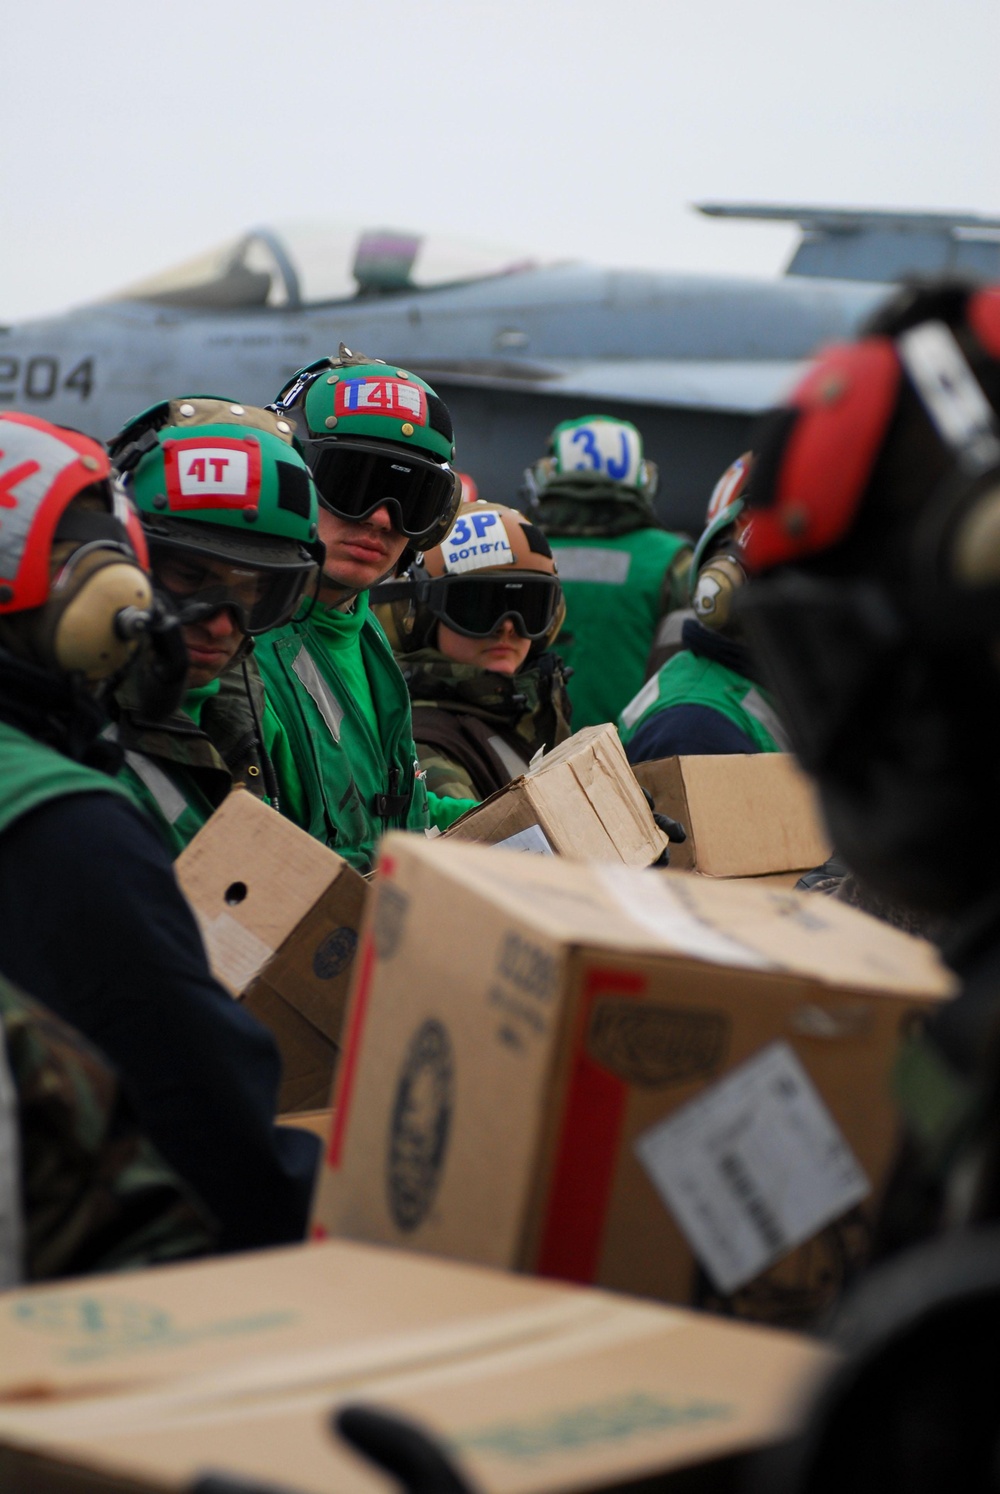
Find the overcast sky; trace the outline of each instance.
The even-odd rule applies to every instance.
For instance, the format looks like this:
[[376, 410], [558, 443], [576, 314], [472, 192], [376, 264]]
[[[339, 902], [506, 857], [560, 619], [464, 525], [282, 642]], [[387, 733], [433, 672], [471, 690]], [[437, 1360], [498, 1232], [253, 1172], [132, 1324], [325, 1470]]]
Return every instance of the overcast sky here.
[[428, 228], [606, 263], [770, 274], [779, 271], [796, 236], [790, 229], [702, 220], [688, 206], [702, 199], [731, 199], [1000, 211], [1000, 0], [497, 0], [297, 0], [277, 6], [257, 0], [89, 0], [6, 0], [2, 12], [0, 317], [9, 320], [91, 299], [194, 254], [252, 224], [290, 218], [358, 220], [372, 226]]

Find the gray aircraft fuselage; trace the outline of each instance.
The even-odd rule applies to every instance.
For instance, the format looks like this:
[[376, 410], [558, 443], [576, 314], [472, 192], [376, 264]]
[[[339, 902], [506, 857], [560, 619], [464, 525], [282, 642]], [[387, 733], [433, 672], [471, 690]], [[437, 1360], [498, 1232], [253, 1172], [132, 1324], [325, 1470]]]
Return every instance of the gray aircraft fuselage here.
[[729, 460], [746, 447], [755, 416], [772, 404], [806, 358], [824, 343], [850, 336], [886, 292], [884, 285], [785, 278], [772, 282], [595, 268], [569, 264], [493, 276], [461, 284], [308, 306], [207, 310], [122, 299], [0, 329], [0, 409], [20, 409], [107, 439], [130, 417], [161, 399], [185, 393], [217, 393], [250, 403], [265, 404], [298, 367], [335, 350], [340, 342], [424, 375], [439, 389], [453, 413], [457, 444], [456, 464], [475, 478], [483, 498], [514, 501], [521, 470], [544, 452], [547, 434], [560, 419], [602, 410], [636, 422], [661, 473], [660, 514], [668, 524], [698, 530], [712, 485]]

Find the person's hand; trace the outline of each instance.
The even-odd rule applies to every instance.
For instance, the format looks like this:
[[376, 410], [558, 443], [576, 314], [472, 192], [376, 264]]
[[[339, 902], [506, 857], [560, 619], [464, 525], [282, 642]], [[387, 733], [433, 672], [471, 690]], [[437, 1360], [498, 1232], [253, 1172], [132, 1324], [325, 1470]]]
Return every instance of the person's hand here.
[[[648, 790], [643, 787], [642, 792], [649, 806], [655, 824], [664, 834], [669, 842], [676, 844], [683, 844], [687, 838], [687, 833], [684, 826], [671, 818], [656, 811], [652, 796]], [[654, 867], [664, 867], [669, 865], [669, 846], [665, 846], [659, 857], [650, 865]]]

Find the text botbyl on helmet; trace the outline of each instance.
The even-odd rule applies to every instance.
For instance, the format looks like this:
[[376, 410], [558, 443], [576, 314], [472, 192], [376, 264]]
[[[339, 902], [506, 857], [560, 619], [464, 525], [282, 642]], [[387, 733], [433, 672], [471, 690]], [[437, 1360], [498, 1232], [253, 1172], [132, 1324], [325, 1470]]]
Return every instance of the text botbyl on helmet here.
[[[272, 412], [212, 396], [189, 396], [159, 404], [131, 421], [109, 446], [138, 508], [150, 549], [155, 574], [160, 557], [181, 552], [251, 570], [257, 579], [256, 591], [244, 593], [234, 606], [242, 631], [252, 635], [283, 624], [294, 614], [305, 591], [317, 581], [323, 550], [318, 538], [318, 500], [307, 466], [293, 444], [293, 422]], [[213, 598], [210, 590], [193, 594], [190, 605], [205, 616]], [[168, 590], [184, 621], [194, 620], [185, 615], [185, 599]], [[230, 604], [219, 592], [218, 604]]]
[[0, 619], [26, 614], [31, 639], [24, 637], [32, 657], [46, 668], [80, 674], [91, 684], [109, 678], [128, 664], [142, 630], [152, 622], [152, 592], [147, 578], [148, 554], [139, 520], [114, 477], [104, 448], [86, 436], [28, 415], [5, 411], [0, 417]]
[[406, 579], [380, 588], [376, 599], [391, 602], [391, 630], [396, 648], [405, 654], [433, 645], [436, 626], [440, 622], [464, 636], [489, 637], [510, 617], [517, 632], [533, 641], [529, 659], [544, 651], [556, 638], [565, 616], [565, 606], [551, 549], [543, 533], [519, 511], [500, 505], [477, 501], [462, 505], [449, 532], [440, 544], [427, 550], [411, 568]]
[[411, 541], [396, 568], [401, 571], [417, 551], [439, 544], [452, 526], [461, 498], [461, 481], [450, 464], [455, 454], [452, 420], [444, 403], [427, 382], [405, 369], [350, 352], [342, 343], [337, 358], [325, 358], [300, 370], [282, 390], [272, 408], [281, 416], [294, 416], [298, 426], [297, 438], [318, 488], [320, 502], [338, 517], [359, 523], [384, 504], [389, 508], [395, 528]]

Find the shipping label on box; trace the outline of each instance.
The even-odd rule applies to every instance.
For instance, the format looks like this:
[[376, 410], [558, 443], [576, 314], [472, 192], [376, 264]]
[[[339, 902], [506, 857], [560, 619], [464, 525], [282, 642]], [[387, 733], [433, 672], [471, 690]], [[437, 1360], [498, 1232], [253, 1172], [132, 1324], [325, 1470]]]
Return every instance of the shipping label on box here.
[[[316, 1221], [326, 1231], [687, 1303], [720, 1302], [745, 1315], [793, 1323], [820, 1311], [864, 1249], [872, 1210], [894, 1149], [896, 1124], [888, 1082], [901, 1032], [950, 992], [953, 983], [930, 946], [829, 899], [671, 872], [640, 871], [394, 836], [388, 839], [364, 932], [330, 1148], [317, 1194]], [[844, 1163], [803, 1217], [778, 1201], [770, 1253], [738, 1252], [749, 1273], [722, 1270], [671, 1196], [673, 1163], [656, 1130], [700, 1097], [710, 1105], [708, 1126], [687, 1134], [722, 1158], [719, 1186], [760, 1188], [792, 1158], [827, 1141]], [[729, 1156], [719, 1139], [732, 1120], [725, 1083], [750, 1060], [759, 1079], [739, 1099], [746, 1137]], [[783, 1128], [770, 1152], [761, 1151], [755, 1113]], [[794, 1102], [769, 1095], [768, 1083], [789, 1084], [789, 1067], [802, 1075]], [[786, 1070], [775, 1075], [766, 1056], [778, 1043]]]
[[560, 855], [579, 860], [611, 861], [630, 866], [649, 866], [659, 858], [666, 843], [637, 784], [614, 726], [606, 724], [583, 729], [533, 764], [526, 773], [498, 791], [446, 830], [443, 838], [477, 842], [518, 850]]
[[282, 1057], [281, 1111], [312, 1110], [328, 1105], [367, 884], [343, 859], [246, 792], [231, 793], [175, 862], [177, 878], [197, 917], [212, 970], [221, 983], [274, 1032]]
[[651, 794], [657, 811], [681, 822], [689, 834], [686, 843], [671, 846], [670, 863], [674, 869], [693, 869], [706, 876], [741, 877], [800, 872], [824, 863], [831, 853], [830, 839], [823, 822], [816, 791], [793, 757], [785, 752], [674, 757], [633, 765], [637, 782]]

